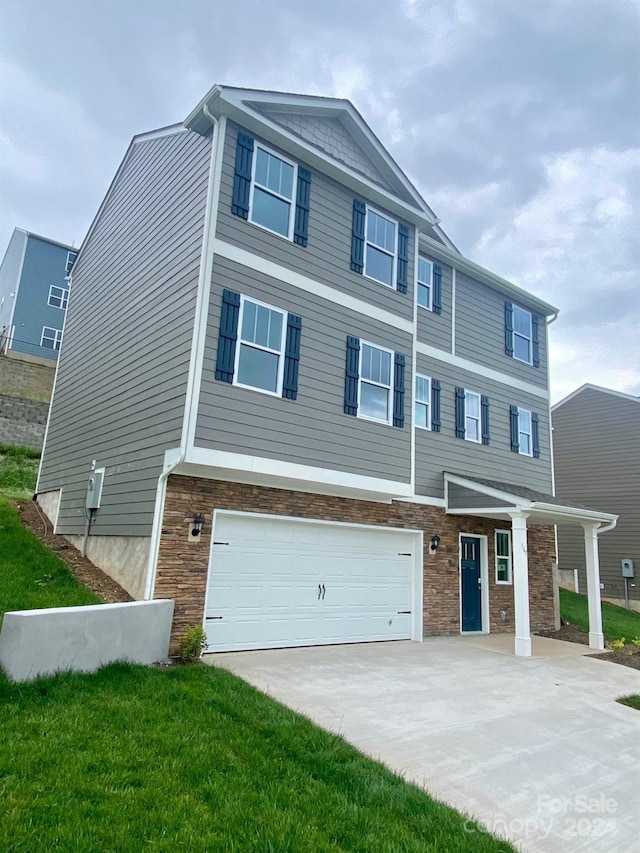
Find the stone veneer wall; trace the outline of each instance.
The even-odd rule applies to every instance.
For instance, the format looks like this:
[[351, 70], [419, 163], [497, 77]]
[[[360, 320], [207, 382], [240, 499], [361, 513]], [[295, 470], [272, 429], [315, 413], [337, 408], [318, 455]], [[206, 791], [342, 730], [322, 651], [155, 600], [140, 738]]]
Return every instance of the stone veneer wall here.
[[[446, 515], [441, 508], [397, 501], [388, 504], [228, 482], [172, 475], [168, 481], [154, 594], [154, 598], [172, 598], [175, 602], [171, 649], [175, 653], [180, 638], [189, 626], [202, 624], [211, 540], [213, 512], [215, 508], [331, 521], [360, 523], [424, 530], [424, 635], [457, 635], [460, 631], [459, 600], [459, 533], [488, 536], [489, 570], [490, 631], [497, 633], [514, 633], [513, 586], [495, 584], [494, 529], [507, 529], [507, 523], [471, 517]], [[528, 531], [531, 631], [554, 630], [552, 565], [555, 558], [553, 528], [532, 526]], [[194, 512], [201, 512], [207, 521], [199, 542], [188, 541], [188, 531]], [[429, 553], [429, 542], [434, 532], [442, 538], [437, 554]], [[506, 619], [501, 618], [501, 611], [505, 611]]]

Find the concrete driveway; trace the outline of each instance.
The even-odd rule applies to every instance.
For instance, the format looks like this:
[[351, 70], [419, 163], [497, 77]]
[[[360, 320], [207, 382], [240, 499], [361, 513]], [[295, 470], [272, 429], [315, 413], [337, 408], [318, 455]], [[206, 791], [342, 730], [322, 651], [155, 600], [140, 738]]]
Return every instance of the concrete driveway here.
[[499, 637], [431, 638], [422, 643], [402, 642], [274, 650], [207, 655], [204, 661], [227, 669], [331, 731], [341, 734], [361, 751], [381, 761], [408, 780], [425, 787], [432, 795], [479, 819], [485, 829], [507, 837], [524, 851], [576, 851], [630, 853], [637, 850], [640, 803], [640, 712], [614, 702], [617, 696], [640, 692], [640, 674], [636, 670], [584, 656], [584, 648], [537, 638], [532, 659], [516, 658], [509, 652], [512, 644]]

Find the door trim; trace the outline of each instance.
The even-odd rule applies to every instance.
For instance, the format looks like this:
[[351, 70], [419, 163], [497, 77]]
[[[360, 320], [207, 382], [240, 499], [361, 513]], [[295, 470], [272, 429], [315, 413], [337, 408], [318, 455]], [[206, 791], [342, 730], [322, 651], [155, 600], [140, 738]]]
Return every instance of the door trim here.
[[389, 526], [341, 522], [285, 515], [229, 510], [216, 508], [213, 512], [212, 519], [211, 545], [209, 550], [204, 605], [202, 617], [202, 624], [205, 629], [214, 542], [216, 541], [216, 521], [221, 516], [230, 516], [252, 518], [269, 519], [286, 522], [293, 522], [320, 525], [341, 528], [355, 528], [373, 530], [385, 532], [395, 532], [412, 535], [414, 541], [411, 576], [411, 598], [412, 604], [411, 633], [411, 641], [423, 642], [423, 542], [424, 534], [422, 530]]
[[[480, 534], [460, 532], [459, 537], [458, 571], [459, 581], [459, 618], [460, 634], [466, 636], [482, 635], [490, 633], [489, 588], [488, 555], [488, 536]], [[462, 631], [462, 572], [461, 568], [462, 552], [462, 538], [473, 538], [480, 541], [480, 574], [482, 583], [481, 596], [481, 604], [482, 630], [478, 632]]]

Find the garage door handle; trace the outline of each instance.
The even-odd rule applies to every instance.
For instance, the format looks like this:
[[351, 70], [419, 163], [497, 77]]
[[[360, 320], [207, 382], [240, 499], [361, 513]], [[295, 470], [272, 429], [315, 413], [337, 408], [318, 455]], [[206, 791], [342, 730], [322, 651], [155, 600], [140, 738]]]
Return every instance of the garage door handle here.
[[321, 584], [318, 584], [318, 599], [319, 601], [321, 597], [321, 593], [322, 589]]
[[398, 610], [397, 615], [410, 615], [412, 611], [408, 610], [406, 611], [399, 611]]
[[326, 591], [325, 586], [326, 585], [322, 584], [322, 600], [324, 600]]

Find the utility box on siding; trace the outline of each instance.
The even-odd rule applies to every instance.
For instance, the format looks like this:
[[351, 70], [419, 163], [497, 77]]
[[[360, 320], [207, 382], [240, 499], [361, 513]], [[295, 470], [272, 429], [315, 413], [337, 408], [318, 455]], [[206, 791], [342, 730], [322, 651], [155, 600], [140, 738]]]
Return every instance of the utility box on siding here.
[[632, 559], [623, 559], [621, 562], [622, 572], [622, 576], [625, 578], [634, 578], [634, 563]]

